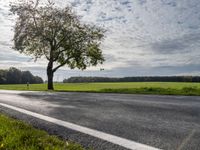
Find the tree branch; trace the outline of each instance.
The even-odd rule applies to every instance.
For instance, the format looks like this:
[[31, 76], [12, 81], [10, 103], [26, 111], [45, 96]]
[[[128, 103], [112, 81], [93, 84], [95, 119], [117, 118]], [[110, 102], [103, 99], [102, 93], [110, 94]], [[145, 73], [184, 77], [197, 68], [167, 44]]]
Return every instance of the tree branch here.
[[66, 64], [69, 60], [70, 59], [72, 58], [70, 57], [68, 58], [62, 63], [53, 69], [53, 73], [54, 72], [58, 69]]
[[55, 56], [54, 61], [57, 61], [59, 57], [62, 52], [63, 52], [67, 50], [65, 49], [63, 50], [62, 50], [58, 52], [56, 58]]
[[56, 47], [55, 45], [56, 49], [56, 50], [61, 47], [59, 45], [66, 39], [67, 35], [66, 35], [58, 42], [57, 43]]

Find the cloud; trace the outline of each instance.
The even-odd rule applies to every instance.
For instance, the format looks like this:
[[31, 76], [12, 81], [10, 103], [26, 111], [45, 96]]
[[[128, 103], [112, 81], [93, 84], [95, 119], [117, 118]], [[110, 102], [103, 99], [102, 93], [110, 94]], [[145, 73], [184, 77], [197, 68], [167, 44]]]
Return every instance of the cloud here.
[[154, 42], [151, 46], [152, 50], [153, 50], [157, 53], [166, 54], [170, 54], [187, 52], [191, 53], [191, 50], [195, 50], [194, 49], [199, 47], [200, 45], [200, 33], [193, 33], [191, 34], [183, 35], [182, 37], [178, 38], [165, 40], [155, 43]]
[[[55, 0], [56, 4], [61, 7], [68, 5], [72, 6], [78, 15], [82, 16], [82, 20], [83, 22], [95, 24], [103, 27], [107, 29], [106, 37], [102, 45], [103, 52], [106, 59], [105, 65], [89, 68], [88, 72], [83, 72], [76, 70], [69, 71], [66, 67], [62, 69], [61, 74], [65, 75], [66, 73], [72, 75], [78, 74], [93, 75], [102, 75], [98, 69], [102, 67], [106, 69], [106, 75], [114, 76], [121, 75], [125, 76], [134, 75], [156, 75], [163, 74], [170, 75], [193, 72], [197, 74], [200, 64], [198, 61], [200, 58], [200, 53], [199, 49], [200, 45], [200, 5], [199, 0], [146, 0], [74, 0], [64, 1], [62, 0]], [[26, 68], [32, 70], [36, 73], [42, 72], [37, 70], [43, 70], [44, 77], [45, 75], [45, 70], [46, 62], [44, 59], [37, 63], [27, 61], [29, 58], [11, 50], [13, 33], [12, 28], [14, 24], [14, 17], [9, 15], [9, 1], [13, 0], [0, 0], [0, 55], [0, 64], [4, 64], [3, 62], [8, 61], [10, 65], [15, 65], [23, 67], [24, 63]]]

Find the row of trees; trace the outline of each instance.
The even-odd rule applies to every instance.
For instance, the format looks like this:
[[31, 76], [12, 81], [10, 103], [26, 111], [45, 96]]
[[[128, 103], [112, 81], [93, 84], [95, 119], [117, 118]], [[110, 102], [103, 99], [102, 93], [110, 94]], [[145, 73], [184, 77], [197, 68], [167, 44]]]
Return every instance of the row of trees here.
[[12, 67], [10, 69], [6, 70], [0, 70], [0, 84], [26, 84], [27, 82], [32, 83], [43, 83], [43, 79], [41, 77], [32, 75], [33, 74], [29, 71], [20, 71], [19, 69]]
[[71, 77], [62, 81], [65, 83], [73, 83], [90, 82], [200, 82], [200, 77], [198, 76], [148, 76], [150, 77], [146, 76], [148, 77], [130, 77], [118, 78], [100, 77]]

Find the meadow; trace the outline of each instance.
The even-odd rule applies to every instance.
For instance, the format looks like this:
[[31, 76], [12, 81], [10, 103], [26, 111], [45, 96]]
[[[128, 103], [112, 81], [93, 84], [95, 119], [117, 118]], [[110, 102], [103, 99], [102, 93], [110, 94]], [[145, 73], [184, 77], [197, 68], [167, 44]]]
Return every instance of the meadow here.
[[[112, 82], [108, 83], [55, 83], [54, 85], [55, 91], [59, 91], [78, 92], [90, 92], [111, 93], [119, 93], [138, 94], [148, 94], [169, 95], [200, 95], [200, 84], [198, 83], [178, 82], [113, 82], [115, 83]], [[47, 84], [30, 84], [28, 89], [26, 84], [18, 84], [14, 85], [0, 85], [0, 89], [11, 90], [21, 90], [40, 91], [46, 91], [47, 89]]]

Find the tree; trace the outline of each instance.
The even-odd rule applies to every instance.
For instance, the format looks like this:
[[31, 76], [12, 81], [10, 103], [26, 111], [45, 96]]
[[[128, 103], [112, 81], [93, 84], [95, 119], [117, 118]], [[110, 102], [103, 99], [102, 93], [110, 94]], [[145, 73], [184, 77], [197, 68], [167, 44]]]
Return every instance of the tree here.
[[30, 71], [22, 71], [16, 68], [12, 67], [11, 67], [7, 70], [8, 69], [2, 70], [0, 70], [0, 84], [26, 84], [27, 82], [32, 83], [42, 83], [44, 82], [42, 78], [38, 76], [34, 76]]
[[[22, 74], [22, 83], [25, 84], [28, 82], [31, 83], [35, 83], [33, 82], [35, 77], [34, 77], [30, 71], [23, 71]], [[36, 83], [37, 83], [37, 82], [36, 81]]]
[[5, 70], [0, 70], [0, 84], [4, 84], [7, 83], [7, 72], [9, 71]]
[[44, 82], [42, 78], [38, 76], [35, 76], [34, 78], [34, 82], [37, 83], [43, 83]]
[[7, 80], [8, 84], [17, 84], [21, 83], [22, 77], [22, 72], [16, 68], [13, 67], [9, 68], [9, 69], [7, 73]]
[[85, 24], [81, 22], [79, 17], [74, 13], [70, 7], [60, 8], [56, 7], [54, 3], [49, 0], [45, 5], [40, 5], [39, 0], [36, 0], [36, 2], [30, 1], [26, 2], [24, 1], [16, 3], [13, 3], [10, 5], [11, 9], [10, 10], [12, 13], [17, 15], [17, 19], [14, 30], [14, 49], [20, 52], [25, 54], [30, 55], [36, 59], [45, 57], [48, 62], [47, 68], [48, 84], [48, 89], [53, 90], [53, 77], [54, 73], [62, 66], [66, 65], [72, 69], [76, 68], [81, 69], [85, 69], [89, 66], [95, 66], [100, 63], [103, 63], [104, 59], [100, 45], [102, 40], [104, 36], [105, 30], [96, 26], [92, 25]]

